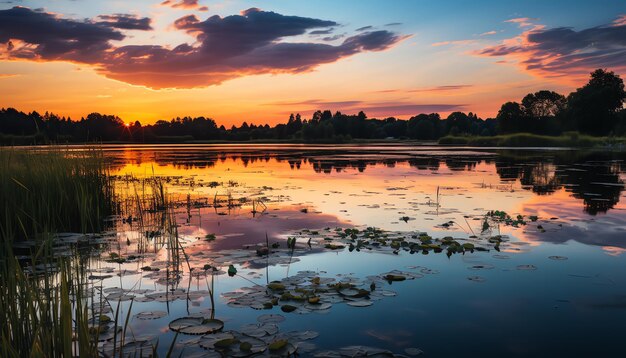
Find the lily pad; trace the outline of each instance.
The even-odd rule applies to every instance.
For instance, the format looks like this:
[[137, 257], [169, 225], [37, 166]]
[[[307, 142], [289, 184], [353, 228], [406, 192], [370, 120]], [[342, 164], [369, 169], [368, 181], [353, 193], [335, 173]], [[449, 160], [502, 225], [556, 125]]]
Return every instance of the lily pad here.
[[372, 305], [373, 303], [372, 301], [368, 300], [360, 300], [356, 301], [351, 301], [347, 302], [347, 305], [354, 307], [367, 307]]
[[282, 340], [277, 340], [273, 342], [268, 345], [268, 349], [272, 352], [278, 351], [286, 347], [288, 343], [288, 341], [284, 339], [280, 339]]
[[145, 320], [149, 320], [158, 319], [166, 316], [168, 312], [162, 311], [144, 311], [146, 312], [141, 312], [135, 315], [134, 317], [138, 319]]
[[260, 323], [280, 323], [284, 321], [285, 321], [285, 317], [281, 315], [277, 314], [266, 314], [258, 317], [257, 320]]
[[201, 317], [184, 317], [171, 321], [168, 327], [173, 331], [178, 332], [182, 334], [197, 335], [201, 335], [213, 333], [219, 331], [224, 327], [224, 323], [222, 321], [215, 319], [205, 319]]

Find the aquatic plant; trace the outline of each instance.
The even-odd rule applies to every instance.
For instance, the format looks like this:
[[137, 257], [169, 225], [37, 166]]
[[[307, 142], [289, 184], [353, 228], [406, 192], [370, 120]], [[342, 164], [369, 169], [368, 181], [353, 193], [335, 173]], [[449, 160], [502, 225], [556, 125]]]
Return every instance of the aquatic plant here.
[[67, 235], [55, 235], [55, 233], [71, 231], [82, 233], [99, 231], [104, 227], [103, 218], [114, 212], [114, 191], [101, 153], [95, 150], [80, 153], [62, 152], [57, 149], [43, 152], [8, 150], [0, 150], [0, 235], [2, 239], [0, 254], [0, 319], [3, 323], [0, 328], [0, 355], [4, 357], [63, 357], [74, 356], [89, 357], [97, 355], [97, 337], [105, 328], [100, 319], [95, 316], [93, 308], [96, 304], [91, 296], [84, 263], [77, 246], [96, 238], [79, 234]]
[[29, 239], [40, 239], [50, 232], [99, 232], [103, 227], [103, 218], [114, 213], [114, 190], [102, 153], [95, 149], [82, 152], [72, 152], [55, 149], [44, 151], [0, 149], [0, 236], [4, 240], [17, 241]]

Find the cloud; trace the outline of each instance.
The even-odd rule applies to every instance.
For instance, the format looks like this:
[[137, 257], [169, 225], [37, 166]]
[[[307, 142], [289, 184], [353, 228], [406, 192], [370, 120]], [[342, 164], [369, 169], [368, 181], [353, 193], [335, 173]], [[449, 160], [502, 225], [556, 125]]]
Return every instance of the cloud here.
[[[567, 80], [578, 81], [582, 77], [597, 68], [607, 68], [622, 73], [626, 72], [626, 24], [622, 16], [610, 25], [598, 26], [580, 30], [566, 27], [561, 27], [548, 29], [541, 25], [533, 25], [518, 36], [505, 40], [499, 44], [486, 47], [475, 52], [478, 56], [501, 57], [519, 65], [525, 70], [538, 76], [555, 78], [560, 77]], [[520, 20], [526, 27], [531, 26]]]
[[124, 14], [115, 14], [113, 15], [102, 15], [98, 16], [99, 22], [98, 20], [97, 24], [113, 28], [121, 29], [136, 30], [152, 30], [151, 23], [151, 19], [146, 17], [144, 18], [140, 18], [136, 15]]
[[613, 26], [626, 26], [626, 15], [620, 15], [615, 21], [614, 19]]
[[536, 18], [521, 17], [519, 18], [515, 18], [504, 21], [506, 23], [511, 23], [518, 24], [519, 27], [531, 27], [533, 26], [533, 22], [539, 20]]
[[498, 33], [494, 30], [486, 32], [480, 34], [479, 36], [488, 36], [497, 34]]
[[435, 47], [453, 45], [453, 46], [462, 45], [467, 45], [472, 44], [476, 42], [476, 40], [455, 40], [453, 41], [445, 41], [433, 43], [432, 42], [431, 46]]
[[457, 85], [446, 85], [430, 87], [426, 87], [411, 89], [389, 89], [385, 90], [375, 91], [377, 93], [427, 93], [434, 92], [438, 93], [445, 92], [451, 92], [469, 88], [473, 87], [475, 85], [467, 84], [461, 84]]
[[309, 99], [309, 100], [286, 102], [274, 102], [265, 104], [265, 105], [276, 106], [301, 106], [312, 107], [318, 109], [325, 108], [332, 108], [350, 106], [350, 107], [364, 103], [360, 100], [340, 101], [327, 101], [319, 99]]
[[330, 29], [322, 30], [315, 30], [310, 32], [309, 34], [312, 35], [326, 35], [331, 34], [334, 30], [334, 28], [328, 28]]
[[445, 85], [433, 87], [419, 88], [407, 91], [411, 93], [430, 92], [442, 92], [455, 91], [472, 87], [474, 86], [470, 84], [460, 84], [458, 85]]
[[330, 63], [364, 52], [387, 50], [407, 37], [386, 30], [362, 32], [346, 38], [340, 45], [304, 42], [286, 42], [291, 37], [302, 35], [313, 29], [330, 27], [338, 25], [332, 21], [296, 16], [288, 16], [253, 8], [243, 11], [238, 15], [224, 17], [212, 16], [202, 21], [192, 14], [175, 20], [174, 28], [188, 33], [197, 39], [193, 45], [184, 43], [172, 48], [159, 45], [144, 44], [140, 45], [113, 46], [110, 41], [121, 40], [126, 37], [118, 30], [90, 20], [82, 21], [61, 18], [53, 14], [17, 7], [9, 10], [0, 10], [0, 43], [7, 43], [7, 51], [0, 50], [0, 58], [46, 61], [54, 60], [75, 62], [93, 65], [98, 73], [110, 78], [133, 84], [157, 88], [189, 88], [220, 84], [225, 81], [243, 76], [259, 74], [297, 73], [311, 71], [321, 64]]
[[445, 112], [462, 111], [468, 106], [464, 104], [407, 104], [399, 103], [397, 104], [385, 104], [365, 106], [361, 108], [361, 109], [370, 116], [378, 117], [391, 116], [416, 115], [422, 113], [434, 113]]
[[17, 74], [12, 74], [0, 73], [0, 79], [16, 77], [20, 75]]
[[4, 57], [40, 60], [63, 60], [90, 63], [96, 63], [106, 51], [113, 47], [108, 41], [124, 39], [124, 35], [115, 29], [101, 24], [64, 19], [52, 14], [39, 11], [35, 11], [22, 7], [13, 7], [12, 9], [0, 10], [0, 43], [7, 43], [6, 53], [0, 52], [0, 58]]
[[198, 0], [165, 0], [159, 5], [180, 9], [196, 9], [199, 11], [208, 11], [208, 7], [206, 6], [201, 6], [198, 2]]
[[334, 101], [326, 101], [318, 99], [310, 99], [310, 100], [287, 102], [280, 102], [268, 103], [267, 105], [286, 107], [291, 107], [284, 113], [302, 111], [300, 112], [319, 110], [324, 110], [329, 109], [333, 111], [341, 111], [347, 113], [356, 113], [362, 110], [370, 117], [409, 116], [416, 115], [422, 113], [448, 112], [464, 110], [466, 104], [419, 104], [404, 102], [397, 102], [391, 101], [374, 103], [358, 100]]
[[373, 29], [373, 26], [366, 26], [358, 28], [355, 31], [359, 32]]
[[399, 22], [392, 22], [394, 23], [390, 23], [383, 25], [386, 26], [398, 26], [403, 24]]
[[324, 37], [321, 39], [324, 41], [329, 41], [327, 42], [335, 41], [337, 40], [345, 37], [345, 34], [338, 34], [336, 35]]

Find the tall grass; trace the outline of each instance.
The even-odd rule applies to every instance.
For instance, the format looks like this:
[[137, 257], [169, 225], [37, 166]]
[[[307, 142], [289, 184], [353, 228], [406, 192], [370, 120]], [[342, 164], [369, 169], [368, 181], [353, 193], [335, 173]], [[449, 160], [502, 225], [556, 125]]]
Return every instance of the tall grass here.
[[4, 240], [12, 240], [37, 239], [46, 233], [67, 231], [74, 232], [99, 232], [102, 228], [102, 218], [113, 213], [113, 187], [101, 153], [95, 150], [73, 154], [56, 150], [41, 152], [22, 150], [0, 149], [0, 237]]
[[[79, 154], [58, 151], [38, 152], [22, 150], [0, 150], [0, 323], [0, 357], [89, 357], [98, 356], [97, 341], [87, 325], [96, 318], [89, 316], [89, 302], [93, 300], [86, 276], [86, 269], [77, 253], [67, 256], [55, 257], [52, 249], [56, 233], [69, 231], [96, 232], [102, 228], [102, 218], [113, 213], [114, 203], [113, 189], [102, 155], [96, 151]], [[27, 240], [34, 245], [21, 246], [22, 250], [31, 249], [16, 256], [14, 250], [15, 245]]]
[[97, 341], [89, 330], [90, 317], [88, 312], [89, 300], [85, 271], [76, 260], [62, 259], [53, 261], [43, 257], [37, 257], [33, 259], [41, 259], [43, 270], [34, 274], [24, 271], [15, 257], [4, 256], [0, 272], [0, 317], [2, 324], [0, 342], [0, 357], [90, 357], [97, 356]]
[[[85, 152], [0, 150], [0, 357], [97, 357], [107, 353], [121, 357], [135, 354], [123, 352], [131, 312], [121, 315], [119, 301], [113, 318], [100, 315], [105, 305], [111, 310], [111, 303], [103, 297], [102, 287], [95, 287], [88, 277], [90, 257], [78, 246], [63, 244], [71, 251], [57, 257], [60, 232], [98, 233], [103, 229], [104, 218], [116, 214], [122, 214], [126, 223], [137, 223], [141, 239], [137, 249], [141, 252], [148, 248], [148, 242], [152, 242], [155, 251], [162, 247], [168, 249], [167, 282], [177, 283], [184, 262], [191, 273], [188, 260], [178, 234], [174, 206], [170, 201], [162, 180], [156, 176], [140, 182], [140, 188], [134, 187], [134, 194], [118, 197], [115, 179], [109, 173], [102, 153], [96, 150]], [[105, 353], [98, 343], [98, 336], [113, 329], [113, 351]], [[151, 355], [157, 357], [157, 344], [152, 349]], [[174, 346], [174, 340], [168, 352], [168, 357]], [[118, 332], [118, 324], [122, 325], [122, 330]]]

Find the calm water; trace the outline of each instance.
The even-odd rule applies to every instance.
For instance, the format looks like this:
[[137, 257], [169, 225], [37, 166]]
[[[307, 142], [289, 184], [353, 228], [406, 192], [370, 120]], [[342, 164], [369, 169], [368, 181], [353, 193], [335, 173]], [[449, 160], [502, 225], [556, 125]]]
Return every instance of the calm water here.
[[[159, 341], [160, 350], [166, 350], [174, 336], [167, 324], [179, 317], [200, 315], [206, 317], [213, 304], [206, 293], [211, 279], [197, 274], [206, 263], [226, 270], [232, 262], [238, 270], [238, 276], [216, 275], [214, 316], [225, 323], [224, 331], [244, 329], [267, 313], [284, 315], [285, 320], [277, 324], [281, 332], [314, 330], [320, 335], [302, 345], [301, 357], [355, 345], [380, 348], [398, 354], [416, 353], [409, 348], [418, 348], [427, 357], [583, 356], [606, 357], [626, 356], [622, 338], [626, 328], [626, 215], [623, 189], [626, 154], [537, 149], [515, 150], [396, 146], [223, 145], [219, 146], [105, 146], [105, 155], [111, 159], [113, 174], [120, 176], [117, 191], [124, 198], [145, 190], [138, 178], [156, 176], [164, 178], [169, 196], [176, 204], [177, 228], [191, 263], [173, 283], [165, 279], [162, 272], [142, 271], [140, 267], [164, 267], [168, 251], [155, 245], [147, 249], [140, 247], [141, 230], [136, 222], [118, 222], [114, 245], [109, 250], [123, 256], [139, 254], [140, 258], [121, 265], [100, 260], [93, 262], [94, 283], [103, 287], [114, 312], [119, 303], [122, 314], [130, 312], [133, 335]], [[283, 313], [279, 307], [260, 309], [240, 289], [294, 276], [320, 277], [369, 285], [373, 277], [394, 270], [414, 273], [415, 279], [390, 283], [378, 279], [376, 290], [385, 294], [372, 296], [368, 307], [355, 307], [326, 296], [331, 308]], [[423, 231], [435, 238], [452, 237], [489, 250], [453, 254], [388, 249], [356, 250], [324, 248], [325, 238], [337, 236], [336, 228], [373, 227], [409, 237]], [[523, 214], [526, 225], [492, 225], [483, 232], [484, 215], [491, 210], [504, 211], [512, 217]], [[201, 336], [178, 335], [176, 349], [188, 355], [213, 356], [199, 347]], [[268, 259], [255, 255], [255, 249], [266, 246], [266, 234], [269, 242], [280, 244]], [[487, 239], [497, 234], [506, 238], [497, 252]], [[160, 311], [152, 321], [139, 318], [137, 313]], [[287, 250], [286, 237], [297, 236], [296, 250]], [[158, 292], [170, 292], [171, 298], [156, 297]], [[214, 242], [205, 238], [214, 234]]]

